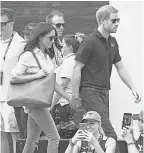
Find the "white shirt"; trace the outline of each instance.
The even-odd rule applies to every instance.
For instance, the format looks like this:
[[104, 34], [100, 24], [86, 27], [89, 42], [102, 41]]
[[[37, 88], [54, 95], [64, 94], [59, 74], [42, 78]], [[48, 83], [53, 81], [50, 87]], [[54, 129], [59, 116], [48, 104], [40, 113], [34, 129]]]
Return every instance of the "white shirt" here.
[[1, 38], [0, 43], [0, 71], [3, 71], [3, 83], [4, 84], [0, 85], [0, 101], [7, 101], [7, 97], [8, 89], [10, 81], [9, 78], [12, 70], [18, 61], [19, 57], [19, 56], [23, 51], [25, 44], [25, 42], [23, 38], [16, 32], [14, 32], [14, 35], [11, 43], [8, 49], [8, 51], [6, 55], [5, 61], [3, 60], [4, 54], [5, 56], [6, 49], [9, 43], [10, 39], [3, 41]]
[[[72, 53], [68, 54], [68, 55], [64, 57], [62, 64], [55, 70], [56, 76], [56, 80], [59, 85], [61, 82], [61, 78], [65, 77], [66, 78], [70, 79], [70, 81], [67, 85], [64, 90], [65, 90], [65, 91], [68, 95], [72, 95], [72, 85], [71, 81], [73, 70], [74, 65], [75, 61], [75, 54], [73, 53]], [[61, 104], [61, 106], [68, 104], [69, 104], [69, 102], [63, 98], [60, 98], [59, 102], [57, 102]]]
[[[31, 52], [27, 51], [28, 52], [23, 53], [20, 58], [19, 61], [14, 69], [13, 69], [11, 74], [24, 75], [31, 74], [35, 74], [39, 72], [40, 70], [40, 68], [39, 68], [37, 63]], [[47, 60], [44, 56], [44, 55], [40, 49], [36, 48], [34, 50], [35, 54], [37, 57], [40, 64], [42, 68], [43, 69], [47, 71], [49, 73], [53, 72], [54, 71], [54, 67], [52, 61], [48, 55], [47, 56]], [[21, 66], [22, 65], [26, 67], [26, 70], [22, 72], [21, 68], [20, 70]]]

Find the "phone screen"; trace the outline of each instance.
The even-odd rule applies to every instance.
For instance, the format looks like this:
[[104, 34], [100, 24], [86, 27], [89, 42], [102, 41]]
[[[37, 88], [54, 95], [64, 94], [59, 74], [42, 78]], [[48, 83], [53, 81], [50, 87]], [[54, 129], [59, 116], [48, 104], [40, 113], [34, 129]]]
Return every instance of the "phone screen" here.
[[79, 123], [79, 130], [86, 130], [87, 128], [87, 124], [85, 123]]
[[130, 126], [132, 122], [132, 114], [130, 113], [124, 113], [123, 118], [122, 125], [122, 129], [127, 126]]

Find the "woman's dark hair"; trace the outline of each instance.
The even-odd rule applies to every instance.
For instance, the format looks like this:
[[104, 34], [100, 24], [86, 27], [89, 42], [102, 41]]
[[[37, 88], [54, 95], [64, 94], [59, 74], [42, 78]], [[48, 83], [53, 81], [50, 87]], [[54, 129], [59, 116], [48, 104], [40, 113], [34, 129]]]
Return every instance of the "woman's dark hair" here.
[[66, 46], [72, 46], [73, 50], [74, 51], [72, 52], [76, 54], [81, 43], [75, 38], [75, 35], [71, 34], [67, 35], [65, 35], [63, 39], [64, 39], [66, 44], [68, 45]]
[[[55, 29], [49, 24], [44, 22], [40, 22], [40, 24], [39, 22], [33, 30], [32, 30], [28, 39], [26, 45], [24, 49], [24, 52], [28, 51], [32, 51], [35, 47], [37, 47], [39, 48], [38, 41], [39, 43], [39, 39], [40, 35], [42, 37], [46, 35], [46, 34], [52, 32], [50, 31], [55, 30], [55, 36], [57, 36], [57, 33]], [[51, 60], [53, 58], [55, 54], [54, 53], [54, 49], [52, 44], [52, 48], [49, 48], [51, 49], [44, 51], [50, 56]], [[60, 46], [58, 43], [57, 38], [55, 41], [55, 45], [59, 50]]]

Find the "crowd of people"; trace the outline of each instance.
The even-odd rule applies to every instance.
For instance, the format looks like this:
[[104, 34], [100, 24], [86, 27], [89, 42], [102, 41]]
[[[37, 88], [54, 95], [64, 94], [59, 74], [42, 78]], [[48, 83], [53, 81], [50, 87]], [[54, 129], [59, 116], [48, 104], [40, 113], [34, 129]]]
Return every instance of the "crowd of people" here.
[[[20, 138], [27, 139], [22, 153], [34, 153], [36, 147], [42, 132], [47, 136], [48, 140], [47, 153], [58, 153], [58, 149], [60, 138], [53, 115], [57, 109], [61, 122], [69, 122], [71, 118], [75, 121], [77, 117], [75, 114], [76, 110], [82, 110], [80, 116], [79, 122], [86, 123], [87, 126], [85, 130], [78, 130], [70, 140], [70, 142], [65, 152], [68, 153], [80, 153], [84, 152], [99, 153], [119, 153], [119, 148], [117, 144], [117, 136], [109, 119], [109, 100], [110, 80], [113, 63], [114, 64], [122, 81], [129, 87], [136, 100], [134, 101], [138, 103], [142, 100], [134, 85], [129, 74], [122, 61], [119, 50], [118, 44], [115, 38], [110, 35], [112, 33], [116, 33], [120, 20], [117, 9], [110, 5], [107, 5], [100, 7], [96, 13], [96, 19], [99, 27], [91, 34], [87, 36], [83, 33], [77, 32], [74, 34], [68, 34], [63, 36], [63, 32], [66, 25], [64, 18], [64, 14], [58, 11], [54, 11], [47, 15], [45, 22], [36, 23], [32, 22], [27, 24], [23, 32], [24, 36], [23, 39], [14, 29], [15, 17], [15, 13], [12, 9], [6, 8], [1, 8], [1, 38], [0, 42], [1, 46], [0, 67], [0, 105], [1, 125], [2, 153], [9, 153], [10, 144], [8, 147], [10, 136], [13, 141], [13, 152], [16, 153], [16, 139]], [[56, 73], [56, 78], [53, 97], [52, 101], [49, 101], [51, 107], [13, 107], [8, 105], [8, 92], [10, 84], [20, 84], [40, 79], [47, 77], [51, 73]], [[133, 136], [132, 130], [128, 127], [124, 127], [122, 135], [127, 144], [129, 153], [135, 153], [143, 151], [142, 141], [136, 141]], [[141, 134], [140, 138], [143, 139], [143, 111], [141, 111], [138, 120], [138, 122]], [[39, 65], [33, 56], [33, 52], [39, 61]], [[139, 144], [142, 146], [138, 148]], [[41, 70], [39, 67], [40, 63]]]

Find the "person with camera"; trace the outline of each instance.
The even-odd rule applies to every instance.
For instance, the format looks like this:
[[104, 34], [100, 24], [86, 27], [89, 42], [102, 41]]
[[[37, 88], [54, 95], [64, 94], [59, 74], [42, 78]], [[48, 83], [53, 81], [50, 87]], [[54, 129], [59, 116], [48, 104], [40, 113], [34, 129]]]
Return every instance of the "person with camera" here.
[[[84, 115], [82, 120], [80, 124], [80, 125], [83, 124], [82, 128], [80, 127], [78, 131], [76, 133], [70, 140], [69, 144], [65, 152], [66, 153], [103, 153], [115, 153], [116, 147], [116, 142], [113, 138], [109, 137], [106, 137], [103, 130], [101, 126], [101, 118], [99, 114], [95, 111], [89, 111]], [[85, 124], [85, 129], [84, 126], [84, 122]]]
[[139, 139], [136, 141], [135, 141], [133, 133], [133, 129], [130, 127], [125, 127], [122, 132], [122, 136], [126, 142], [128, 147], [128, 153], [143, 153], [144, 151], [143, 143], [144, 135], [143, 131], [144, 127], [144, 119], [143, 110], [141, 110], [137, 118], [138, 122], [138, 125], [140, 133]]

